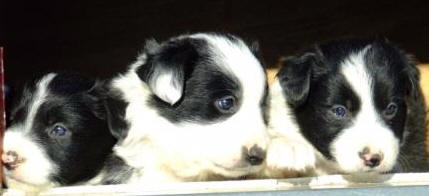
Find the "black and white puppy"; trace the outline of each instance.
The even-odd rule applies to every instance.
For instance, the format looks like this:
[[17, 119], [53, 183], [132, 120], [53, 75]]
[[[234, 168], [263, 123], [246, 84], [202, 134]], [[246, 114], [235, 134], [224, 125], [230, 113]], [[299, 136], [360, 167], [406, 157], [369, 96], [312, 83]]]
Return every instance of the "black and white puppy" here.
[[199, 33], [175, 37], [161, 43], [147, 41], [144, 51], [132, 65], [128, 72], [115, 78], [111, 82], [112, 93], [118, 99], [111, 99], [109, 103], [112, 125], [117, 132], [117, 137], [122, 138], [114, 149], [116, 154], [125, 160], [127, 164], [141, 170], [140, 182], [156, 183], [161, 182], [210, 180], [241, 177], [260, 170], [264, 163], [267, 141], [264, 111], [267, 94], [267, 86], [265, 70], [252, 50], [242, 40], [235, 36], [205, 33]]
[[[113, 171], [111, 163], [118, 162], [116, 158], [112, 157], [112, 148], [116, 141], [110, 132], [107, 124], [101, 85], [83, 76], [68, 74], [49, 73], [45, 75], [31, 85], [26, 86], [13, 108], [11, 116], [11, 123], [4, 135], [4, 142], [2, 158], [6, 184], [10, 188], [15, 188], [31, 192], [37, 192], [44, 189], [61, 185], [82, 184], [88, 182], [103, 170], [104, 172]], [[104, 176], [103, 181], [107, 183], [108, 178]], [[109, 156], [110, 163], [105, 165]]]
[[302, 171], [309, 168], [315, 168], [315, 175], [336, 173], [349, 174], [367, 172], [380, 173], [396, 171], [397, 172], [424, 171], [428, 169], [427, 158], [425, 151], [425, 133], [424, 128], [425, 108], [419, 85], [419, 73], [414, 63], [410, 58], [387, 41], [369, 40], [349, 40], [333, 41], [318, 45], [302, 55], [283, 59], [282, 66], [272, 87], [271, 92], [270, 134], [274, 137], [267, 159], [267, 166], [276, 169], [288, 169]]

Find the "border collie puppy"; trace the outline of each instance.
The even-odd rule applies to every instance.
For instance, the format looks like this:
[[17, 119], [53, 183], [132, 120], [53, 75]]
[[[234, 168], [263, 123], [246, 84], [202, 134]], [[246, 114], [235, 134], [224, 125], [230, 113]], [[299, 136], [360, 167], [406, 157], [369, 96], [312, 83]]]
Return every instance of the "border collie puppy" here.
[[428, 167], [425, 149], [425, 130], [424, 126], [425, 112], [425, 106], [419, 85], [419, 72], [410, 57], [386, 41], [370, 40], [349, 40], [333, 41], [318, 45], [301, 55], [283, 59], [281, 68], [271, 90], [271, 105], [269, 131], [273, 138], [267, 157], [267, 164], [271, 171], [268, 175], [275, 176], [282, 175], [287, 170], [304, 171], [309, 168], [316, 168], [312, 175], [331, 174], [337, 173], [348, 174], [367, 172], [379, 173], [390, 172], [408, 172], [427, 171]]
[[253, 48], [249, 48], [239, 37], [208, 33], [200, 33], [174, 37], [159, 44], [153, 40], [147, 41], [144, 51], [126, 73], [111, 80], [111, 94], [117, 98], [108, 100], [111, 125], [120, 139], [114, 150], [116, 154], [125, 160], [127, 164], [141, 171], [140, 182], [156, 183], [161, 182], [211, 180], [242, 177], [260, 170], [264, 164], [267, 142], [264, 110], [267, 93], [267, 84], [265, 70], [255, 54]]
[[[82, 76], [67, 74], [50, 73], [45, 75], [31, 85], [26, 86], [12, 110], [10, 125], [5, 132], [2, 159], [6, 185], [10, 188], [15, 188], [30, 192], [37, 192], [44, 189], [56, 186], [76, 184], [83, 184], [98, 175], [101, 170], [105, 173], [121, 170], [121, 175], [126, 175], [127, 167], [122, 164], [112, 154], [112, 148], [116, 141], [110, 132], [107, 124], [101, 85]], [[98, 183], [115, 183], [115, 179], [111, 177], [100, 177]]]

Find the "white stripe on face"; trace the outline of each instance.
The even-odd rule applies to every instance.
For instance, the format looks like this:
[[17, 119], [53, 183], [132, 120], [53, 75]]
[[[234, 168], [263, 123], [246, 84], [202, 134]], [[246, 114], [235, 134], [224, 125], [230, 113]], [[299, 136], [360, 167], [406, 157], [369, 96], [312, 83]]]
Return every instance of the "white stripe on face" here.
[[367, 169], [358, 154], [365, 148], [369, 149], [371, 153], [382, 153], [383, 159], [380, 166], [373, 168], [378, 171], [387, 171], [392, 168], [396, 161], [399, 149], [399, 140], [395, 137], [393, 132], [384, 122], [379, 113], [375, 108], [373, 82], [373, 78], [368, 72], [365, 61], [365, 54], [371, 46], [368, 46], [358, 53], [352, 55], [343, 62], [341, 71], [353, 91], [359, 98], [361, 106], [350, 127], [343, 129], [331, 145], [331, 150], [341, 169], [347, 172], [355, 172]]
[[49, 178], [50, 175], [56, 172], [57, 166], [49, 158], [44, 147], [37, 141], [41, 138], [38, 138], [32, 133], [37, 131], [33, 129], [33, 124], [40, 107], [45, 101], [45, 100], [48, 95], [48, 86], [56, 74], [51, 73], [42, 78], [36, 85], [33, 93], [29, 95], [31, 99], [28, 103], [28, 111], [23, 122], [12, 124], [5, 133], [3, 147], [4, 152], [15, 152], [23, 161], [19, 166], [12, 170], [8, 170], [4, 168], [6, 182], [10, 188], [21, 188], [25, 190], [32, 188], [36, 189], [47, 186], [51, 186], [53, 184]]
[[28, 114], [25, 121], [24, 126], [24, 130], [26, 130], [26, 132], [30, 131], [33, 125], [34, 120], [39, 108], [43, 103], [48, 93], [48, 89], [47, 89], [49, 84], [53, 79], [56, 75], [55, 73], [50, 73], [43, 77], [36, 85], [35, 89], [38, 89], [34, 92], [32, 100], [30, 101], [30, 105], [28, 110]]

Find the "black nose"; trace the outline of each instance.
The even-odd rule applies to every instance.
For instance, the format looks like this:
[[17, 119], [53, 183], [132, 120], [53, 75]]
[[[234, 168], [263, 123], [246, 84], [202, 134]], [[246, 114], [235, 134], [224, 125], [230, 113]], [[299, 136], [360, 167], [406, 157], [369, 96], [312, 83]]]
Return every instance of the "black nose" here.
[[252, 147], [251, 147], [246, 158], [248, 162], [252, 165], [258, 165], [262, 164], [265, 158], [266, 154], [266, 152], [261, 148], [255, 145]]

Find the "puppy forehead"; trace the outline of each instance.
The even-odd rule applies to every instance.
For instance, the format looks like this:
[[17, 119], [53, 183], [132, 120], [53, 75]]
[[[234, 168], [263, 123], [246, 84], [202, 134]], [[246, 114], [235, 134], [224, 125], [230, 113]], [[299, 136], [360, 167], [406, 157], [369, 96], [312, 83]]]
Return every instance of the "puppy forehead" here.
[[[403, 69], [403, 62], [391, 56], [394, 55], [398, 56], [400, 54], [386, 54], [386, 52], [377, 47], [369, 45], [359, 51], [349, 54], [342, 62], [340, 66], [341, 72], [354, 91], [360, 96], [373, 96], [373, 100], [380, 94], [375, 92], [374, 93], [376, 86], [383, 87], [383, 89], [378, 89], [379, 91], [388, 92], [393, 88], [398, 88], [401, 83], [399, 79], [400, 77], [401, 69]], [[391, 93], [381, 95], [383, 96], [392, 96]]]
[[[262, 92], [265, 88], [265, 84], [266, 80], [264, 68], [250, 50], [248, 46], [240, 39], [236, 37], [216, 35], [212, 34], [196, 34], [189, 36], [192, 38], [206, 40], [208, 44], [207, 47], [209, 54], [210, 61], [223, 72], [228, 75], [234, 76], [242, 85], [241, 85], [245, 94], [254, 94], [249, 96], [256, 96], [256, 93]], [[246, 88], [246, 86], [250, 87], [252, 88]]]
[[369, 45], [360, 51], [355, 53], [351, 53], [346, 59], [344, 59], [341, 65], [341, 72], [344, 76], [347, 81], [354, 91], [360, 96], [371, 95], [371, 89], [373, 81], [368, 70], [365, 59], [365, 55], [370, 47]]
[[19, 124], [24, 127], [24, 130], [30, 130], [33, 124], [37, 114], [42, 105], [46, 102], [46, 98], [49, 97], [50, 92], [48, 87], [51, 81], [52, 81], [56, 74], [50, 73], [41, 78], [35, 85], [34, 88], [29, 88], [25, 89], [20, 102], [18, 108], [21, 112], [16, 113], [16, 115], [20, 115], [15, 117], [17, 121], [10, 126], [14, 126], [15, 124]]

